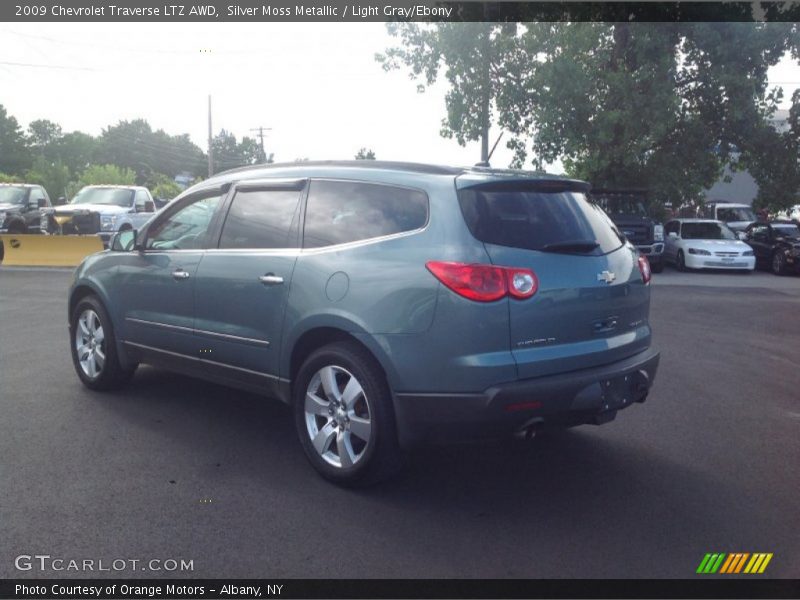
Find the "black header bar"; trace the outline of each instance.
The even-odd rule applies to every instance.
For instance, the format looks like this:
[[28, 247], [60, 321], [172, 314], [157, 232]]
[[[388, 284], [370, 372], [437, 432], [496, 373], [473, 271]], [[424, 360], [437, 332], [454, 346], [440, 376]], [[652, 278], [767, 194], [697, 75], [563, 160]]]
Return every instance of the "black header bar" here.
[[110, 599], [126, 599], [179, 600], [227, 598], [241, 600], [272, 598], [391, 599], [409, 599], [550, 598], [620, 598], [693, 598], [708, 599], [727, 598], [800, 598], [800, 580], [757, 579], [748, 577], [724, 578], [699, 578], [683, 580], [568, 580], [562, 579], [540, 580], [408, 580], [370, 579], [366, 580], [296, 579], [267, 580], [107, 579], [36, 579], [0, 580], [0, 598], [7, 599], [76, 600], [105, 598]]
[[511, 22], [558, 21], [670, 22], [727, 21], [750, 22], [800, 22], [800, 5], [789, 1], [785, 2], [596, 2], [446, 2], [426, 0], [397, 0], [390, 2], [327, 0], [207, 0], [193, 4], [180, 4], [183, 0], [45, 0], [1, 0], [0, 5], [0, 20], [10, 22], [262, 22], [356, 22], [405, 21], [428, 22], [442, 21], [457, 22], [480, 21]]

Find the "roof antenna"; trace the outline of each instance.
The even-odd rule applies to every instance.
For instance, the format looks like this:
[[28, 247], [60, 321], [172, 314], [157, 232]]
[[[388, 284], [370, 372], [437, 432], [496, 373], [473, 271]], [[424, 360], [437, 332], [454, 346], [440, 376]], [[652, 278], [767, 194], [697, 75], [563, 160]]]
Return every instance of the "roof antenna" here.
[[486, 161], [482, 161], [478, 162], [475, 166], [480, 167], [485, 167], [487, 168], [491, 166], [489, 162], [497, 146], [502, 138], [504, 131], [501, 131], [497, 139], [487, 157]]

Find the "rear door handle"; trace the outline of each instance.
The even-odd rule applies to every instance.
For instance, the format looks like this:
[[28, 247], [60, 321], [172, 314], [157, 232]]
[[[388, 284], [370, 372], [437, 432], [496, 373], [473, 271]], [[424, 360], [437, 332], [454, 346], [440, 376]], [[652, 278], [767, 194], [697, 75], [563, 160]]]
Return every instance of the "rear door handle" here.
[[259, 277], [259, 281], [263, 284], [269, 286], [283, 284], [285, 279], [272, 273], [268, 273]]
[[175, 269], [177, 270], [173, 271], [172, 276], [175, 280], [182, 280], [187, 279], [191, 276], [188, 272], [183, 269]]

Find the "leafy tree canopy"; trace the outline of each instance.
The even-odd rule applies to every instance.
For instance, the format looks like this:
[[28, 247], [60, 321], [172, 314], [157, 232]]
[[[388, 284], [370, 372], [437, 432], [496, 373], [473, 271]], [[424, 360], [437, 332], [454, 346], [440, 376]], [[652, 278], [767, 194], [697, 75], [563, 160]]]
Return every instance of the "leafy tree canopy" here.
[[365, 147], [361, 147], [355, 156], [355, 160], [375, 160], [376, 156], [374, 151]]

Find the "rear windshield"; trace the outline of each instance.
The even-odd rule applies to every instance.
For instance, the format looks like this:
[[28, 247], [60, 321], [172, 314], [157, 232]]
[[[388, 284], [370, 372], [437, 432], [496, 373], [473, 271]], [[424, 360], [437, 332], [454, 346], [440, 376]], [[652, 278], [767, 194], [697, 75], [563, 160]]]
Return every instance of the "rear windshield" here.
[[459, 190], [459, 202], [466, 222], [473, 235], [481, 242], [530, 250], [542, 250], [555, 245], [573, 242], [594, 242], [598, 245], [589, 254], [606, 254], [618, 248], [623, 244], [623, 239], [610, 220], [600, 208], [588, 202], [584, 194], [576, 191], [549, 192], [521, 189], [495, 189], [479, 187]]

